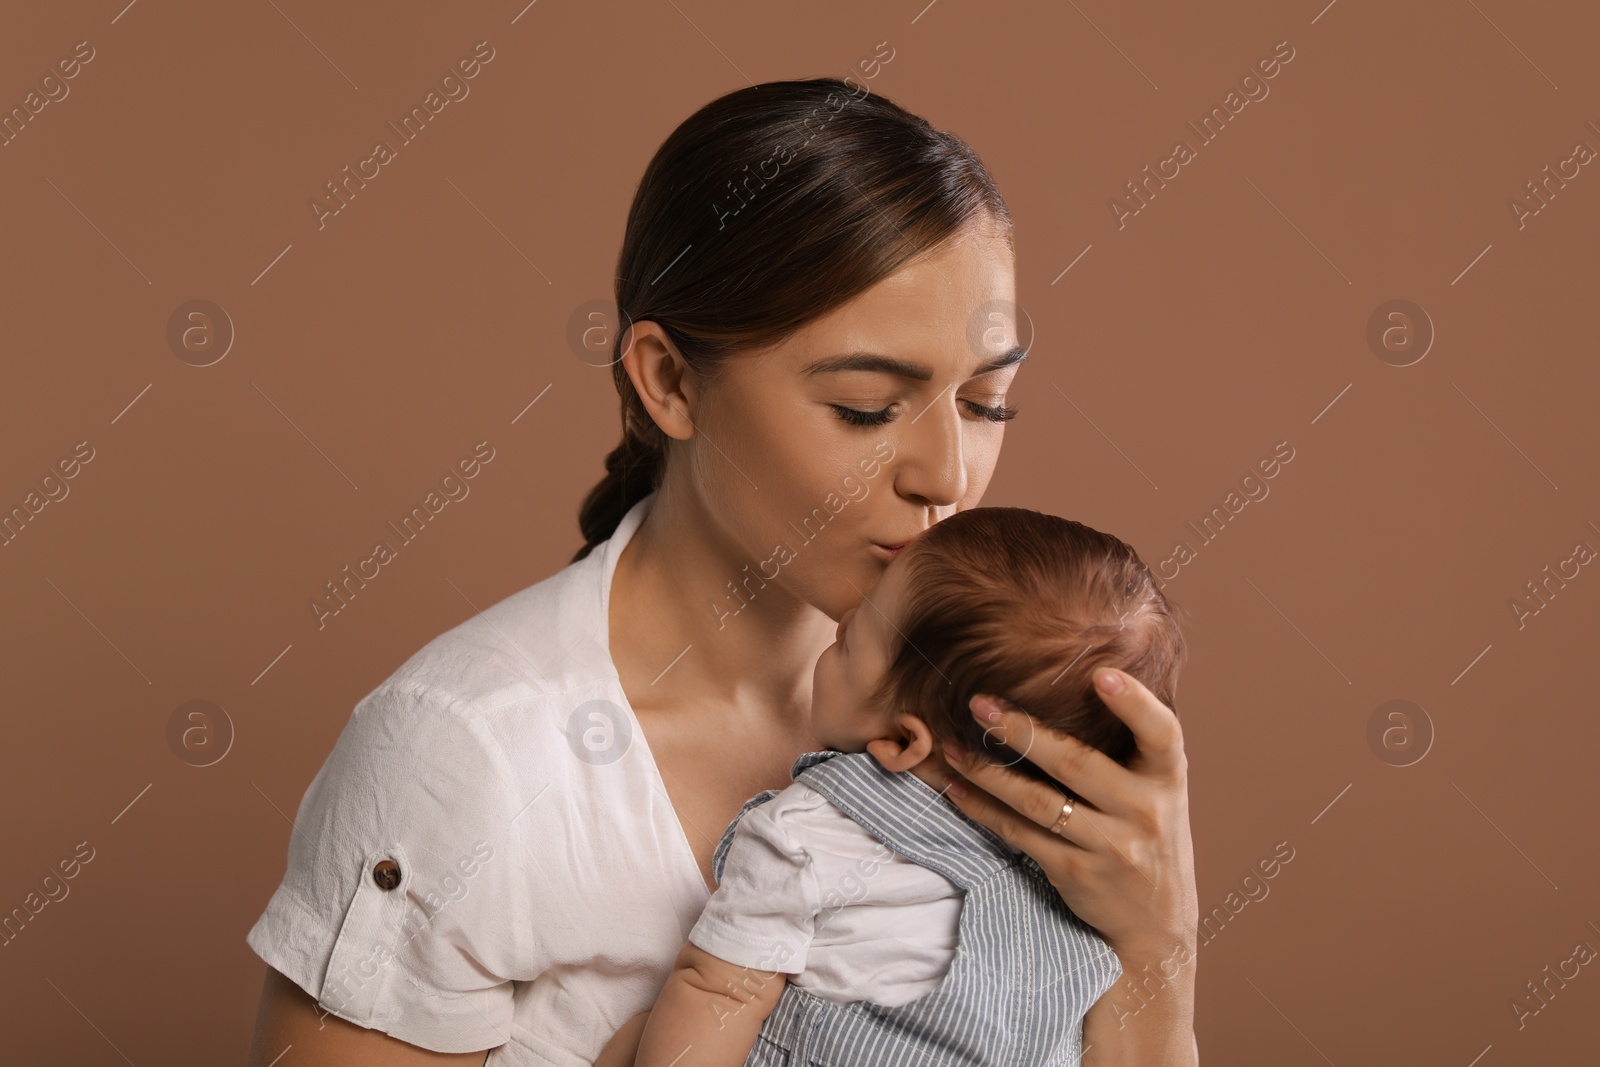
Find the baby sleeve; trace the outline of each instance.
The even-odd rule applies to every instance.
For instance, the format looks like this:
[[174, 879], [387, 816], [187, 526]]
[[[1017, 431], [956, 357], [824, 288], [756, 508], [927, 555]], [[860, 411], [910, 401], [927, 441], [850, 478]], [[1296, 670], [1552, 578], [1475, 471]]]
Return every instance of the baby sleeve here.
[[710, 954], [734, 964], [767, 972], [802, 973], [820, 909], [818, 883], [809, 853], [794, 836], [795, 825], [786, 804], [782, 794], [750, 810], [739, 820], [728, 848], [721, 880], [688, 936], [689, 941]]
[[287, 871], [246, 940], [256, 954], [315, 998], [323, 1011], [435, 1052], [468, 1052], [494, 1048], [508, 1041], [513, 1013], [513, 978], [532, 977], [523, 859], [512, 823], [520, 805], [504, 748], [483, 723], [450, 698], [422, 686], [385, 684], [362, 700], [302, 798], [289, 838]]

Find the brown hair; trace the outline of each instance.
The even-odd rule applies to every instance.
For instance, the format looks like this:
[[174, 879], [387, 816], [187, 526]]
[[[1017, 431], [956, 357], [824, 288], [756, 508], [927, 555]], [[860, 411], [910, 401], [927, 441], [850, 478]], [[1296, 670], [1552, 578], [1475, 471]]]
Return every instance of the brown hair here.
[[[714, 99], [682, 123], [660, 146], [644, 172], [629, 213], [616, 274], [615, 293], [622, 325], [650, 320], [662, 326], [694, 375], [708, 381], [732, 353], [771, 347], [975, 223], [986, 223], [1010, 243], [1011, 218], [991, 177], [968, 143], [856, 84], [832, 77], [756, 84]], [[617, 330], [611, 371], [622, 402], [623, 441], [605, 458], [606, 475], [585, 497], [578, 520], [585, 541], [574, 562], [612, 535], [626, 511], [661, 484], [668, 439], [648, 414], [621, 361], [626, 329]]]
[[886, 674], [872, 700], [872, 707], [909, 711], [922, 717], [938, 741], [956, 741], [980, 758], [1007, 765], [1033, 780], [1052, 780], [1025, 759], [1026, 753], [999, 743], [970, 712], [967, 701], [979, 692], [1002, 696], [1048, 726], [1086, 742], [1125, 766], [1137, 748], [1131, 730], [1104, 705], [1092, 684], [1094, 670], [1114, 666], [1134, 676], [1174, 711], [1177, 676], [1187, 650], [1173, 610], [1135, 550], [1119, 539], [1072, 520], [1015, 507], [979, 507], [960, 512], [935, 524], [907, 546], [908, 585]]

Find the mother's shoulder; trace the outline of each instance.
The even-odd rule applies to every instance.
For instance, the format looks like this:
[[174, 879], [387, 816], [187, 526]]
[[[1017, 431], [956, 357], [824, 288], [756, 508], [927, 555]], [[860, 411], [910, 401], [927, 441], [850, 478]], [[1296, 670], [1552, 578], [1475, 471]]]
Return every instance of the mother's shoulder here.
[[476, 604], [465, 619], [428, 642], [406, 659], [367, 699], [387, 693], [427, 694], [459, 715], [476, 719], [515, 709], [525, 718], [531, 705], [560, 705], [594, 690], [610, 690], [615, 679], [597, 573], [589, 558], [571, 565], [480, 610]]

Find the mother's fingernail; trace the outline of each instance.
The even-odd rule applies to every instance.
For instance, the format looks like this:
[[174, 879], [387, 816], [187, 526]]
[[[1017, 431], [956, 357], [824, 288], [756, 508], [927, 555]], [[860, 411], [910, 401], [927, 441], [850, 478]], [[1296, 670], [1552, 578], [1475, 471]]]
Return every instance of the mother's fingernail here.
[[994, 723], [1000, 721], [1001, 715], [998, 705], [990, 698], [980, 696], [973, 698], [969, 705], [977, 717], [987, 722]]
[[966, 759], [966, 752], [964, 748], [958, 744], [953, 742], [943, 742], [942, 749], [947, 759], [958, 764]]
[[949, 793], [958, 798], [964, 798], [967, 794], [967, 790], [964, 784], [958, 779], [951, 779], [947, 787]]
[[1105, 668], [1096, 673], [1094, 680], [1101, 693], [1114, 694], [1121, 692], [1124, 687], [1124, 681], [1119, 672], [1113, 669]]

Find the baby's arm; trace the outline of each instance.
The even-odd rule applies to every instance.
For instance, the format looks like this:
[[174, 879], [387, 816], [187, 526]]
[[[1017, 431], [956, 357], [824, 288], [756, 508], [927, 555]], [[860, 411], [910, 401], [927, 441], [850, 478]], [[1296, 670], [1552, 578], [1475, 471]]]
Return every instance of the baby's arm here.
[[633, 1067], [641, 1035], [650, 1013], [642, 1012], [631, 1018], [621, 1026], [604, 1047], [593, 1063], [593, 1067]]
[[746, 1061], [762, 1027], [775, 1008], [791, 975], [803, 974], [820, 904], [812, 858], [802, 839], [806, 828], [796, 821], [794, 808], [826, 803], [802, 787], [795, 785], [742, 814], [729, 842], [717, 886], [689, 933], [657, 998], [640, 1040], [636, 1067], [740, 1067]]
[[745, 1062], [767, 1017], [772, 1013], [787, 981], [787, 974], [742, 967], [716, 957], [690, 942], [684, 944], [649, 1016], [639, 1044], [635, 1067], [663, 1067], [680, 1062], [698, 1067], [739, 1067]]

